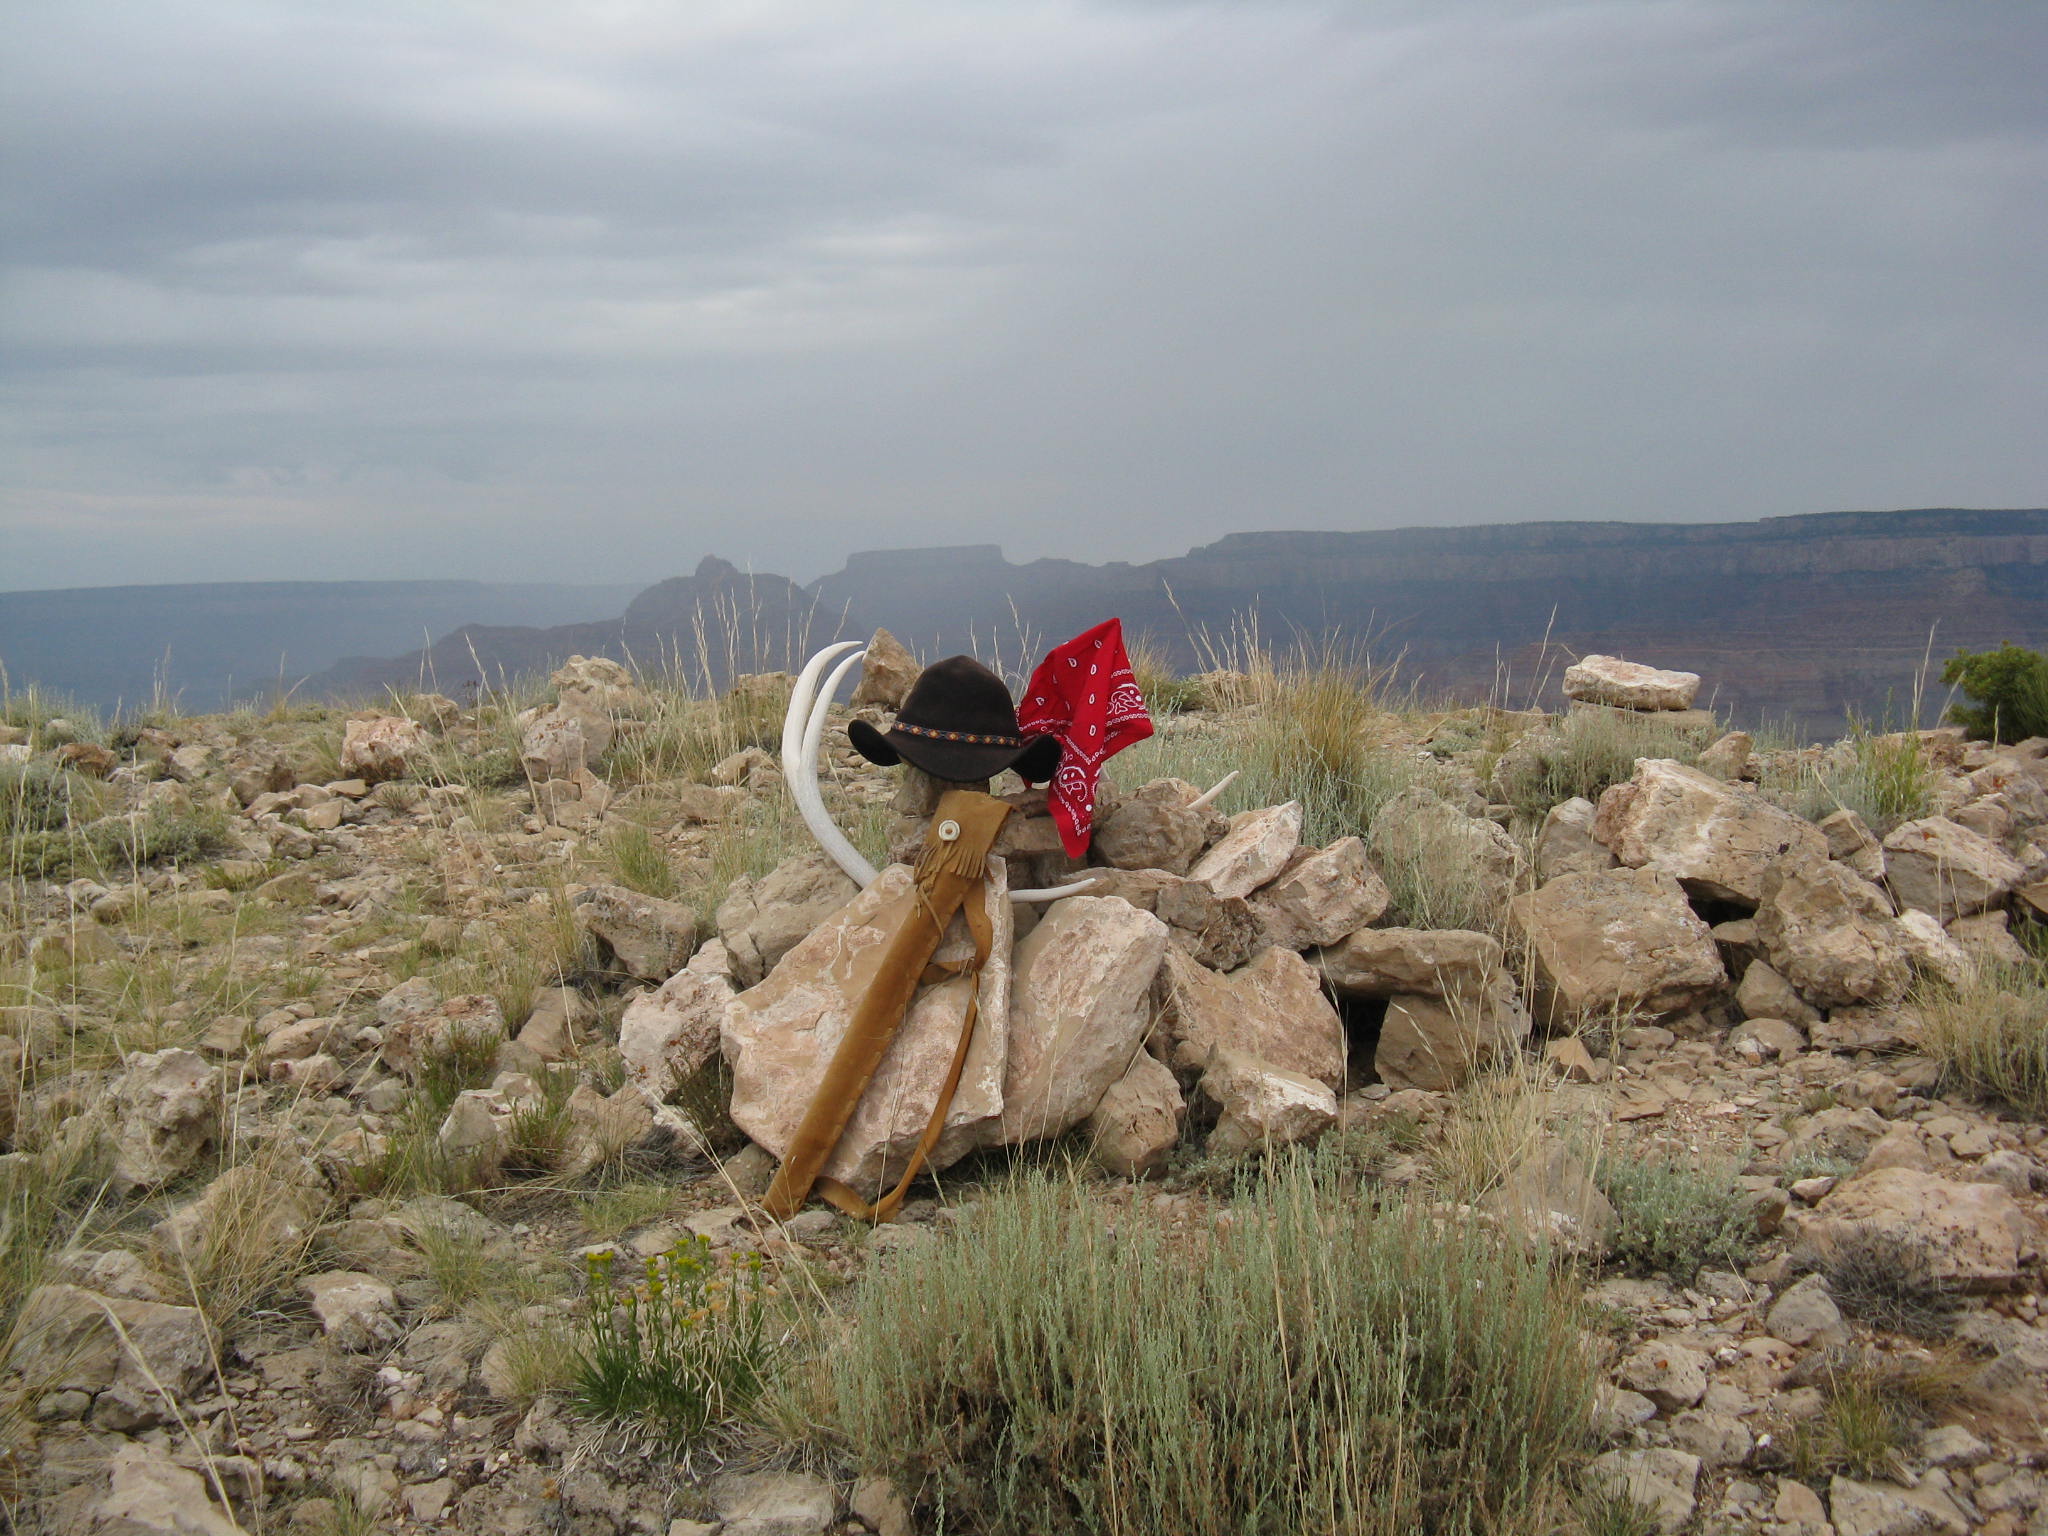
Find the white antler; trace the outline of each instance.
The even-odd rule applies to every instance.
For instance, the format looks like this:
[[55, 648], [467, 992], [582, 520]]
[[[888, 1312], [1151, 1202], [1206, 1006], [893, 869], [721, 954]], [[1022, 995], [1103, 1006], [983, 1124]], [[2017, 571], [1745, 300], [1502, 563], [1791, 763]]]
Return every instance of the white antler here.
[[1232, 770], [1213, 787], [1189, 802], [1188, 809], [1200, 809], [1210, 804], [1238, 777], [1241, 770]]
[[[826, 812], [818, 780], [817, 757], [825, 713], [830, 707], [831, 689], [836, 689], [846, 670], [865, 653], [855, 640], [826, 647], [808, 661], [794, 685], [784, 723], [782, 742], [782, 762], [785, 779], [803, 820], [824, 851], [863, 889], [875, 879], [877, 871], [862, 857]], [[818, 690], [818, 678], [827, 665], [847, 651], [857, 651], [833, 672], [828, 689]], [[813, 708], [813, 693], [822, 693]]]
[[[826, 812], [818, 779], [817, 758], [832, 701], [847, 672], [867, 655], [855, 640], [824, 648], [807, 662], [795, 683], [785, 717], [782, 740], [782, 764], [785, 777], [803, 820], [824, 851], [863, 889], [875, 879], [877, 872], [856, 850]], [[1097, 886], [1096, 876], [1052, 888], [1011, 890], [1012, 902], [1043, 903], [1086, 892]], [[844, 655], [820, 686], [825, 669], [849, 650], [856, 654]]]

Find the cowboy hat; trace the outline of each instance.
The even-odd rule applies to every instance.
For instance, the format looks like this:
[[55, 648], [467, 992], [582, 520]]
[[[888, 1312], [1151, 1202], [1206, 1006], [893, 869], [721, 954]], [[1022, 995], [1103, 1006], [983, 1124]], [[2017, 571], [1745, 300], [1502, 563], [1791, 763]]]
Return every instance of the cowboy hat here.
[[981, 783], [1010, 768], [1031, 783], [1049, 781], [1059, 764], [1062, 748], [1052, 736], [1027, 736], [1020, 730], [1013, 698], [1001, 678], [968, 655], [956, 655], [928, 666], [914, 682], [891, 728], [884, 733], [862, 719], [851, 722], [847, 735], [854, 748], [870, 761], [886, 767], [906, 761], [935, 778], [954, 783]]

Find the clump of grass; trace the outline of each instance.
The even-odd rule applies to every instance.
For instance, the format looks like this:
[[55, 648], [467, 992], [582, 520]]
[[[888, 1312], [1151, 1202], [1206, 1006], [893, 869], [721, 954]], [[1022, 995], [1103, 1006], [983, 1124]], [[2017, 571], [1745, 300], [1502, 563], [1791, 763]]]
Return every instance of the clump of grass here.
[[306, 1180], [304, 1166], [277, 1144], [267, 1144], [248, 1161], [229, 1168], [207, 1189], [193, 1223], [160, 1255], [158, 1263], [201, 1311], [222, 1323], [283, 1294], [307, 1265], [325, 1198], [325, 1189]]
[[1458, 1094], [1430, 1163], [1432, 1180], [1446, 1198], [1463, 1203], [1473, 1202], [1494, 1189], [1514, 1169], [1537, 1150], [1545, 1135], [1545, 1101], [1533, 1078], [1517, 1071], [1473, 1080]]
[[1502, 754], [1494, 776], [1499, 793], [1526, 818], [1537, 821], [1553, 806], [1577, 796], [1596, 801], [1607, 788], [1632, 778], [1635, 761], [1644, 758], [1670, 759], [1689, 764], [1696, 763], [1704, 732], [1662, 724], [1653, 713], [1589, 708], [1568, 713], [1552, 727], [1526, 734]]
[[1661, 1519], [1654, 1509], [1611, 1487], [1604, 1487], [1582, 1493], [1573, 1503], [1576, 1536], [1656, 1536], [1662, 1529]]
[[1860, 722], [1853, 722], [1850, 739], [1825, 753], [1799, 786], [1794, 803], [1799, 812], [1815, 822], [1840, 809], [1853, 810], [1880, 839], [1902, 823], [1930, 814], [1937, 774], [1916, 732], [1877, 734]]
[[708, 1240], [700, 1237], [679, 1242], [664, 1253], [646, 1260], [640, 1273], [620, 1288], [612, 1255], [594, 1255], [588, 1266], [589, 1295], [571, 1402], [591, 1417], [630, 1424], [675, 1447], [687, 1447], [746, 1412], [761, 1391], [768, 1366], [767, 1286], [758, 1253], [747, 1255], [723, 1266], [714, 1261]]
[[572, 1127], [568, 1100], [578, 1081], [578, 1073], [571, 1067], [543, 1068], [536, 1081], [538, 1096], [516, 1107], [507, 1124], [502, 1163], [506, 1172], [518, 1174], [545, 1174], [557, 1168], [568, 1145]]
[[1858, 1225], [1836, 1234], [1816, 1262], [1837, 1301], [1853, 1315], [1877, 1326], [1921, 1337], [1934, 1337], [1948, 1332], [1961, 1302], [1954, 1288], [1936, 1274], [1926, 1242], [1870, 1225]]
[[1682, 1283], [1690, 1284], [1703, 1268], [1740, 1269], [1751, 1249], [1753, 1225], [1731, 1165], [1700, 1164], [1673, 1155], [1655, 1154], [1644, 1156], [1611, 1156], [1603, 1160], [1594, 1177], [1617, 1215], [1609, 1254], [1612, 1264], [1634, 1275], [1665, 1274]]
[[632, 1180], [576, 1197], [576, 1208], [584, 1224], [596, 1241], [605, 1242], [656, 1219], [674, 1207], [678, 1191], [673, 1184], [649, 1180]]
[[1569, 1279], [1530, 1262], [1475, 1225], [1436, 1222], [1420, 1208], [1345, 1194], [1318, 1180], [1305, 1160], [1275, 1158], [1257, 1195], [1215, 1226], [1187, 1232], [1145, 1206], [1107, 1220], [1077, 1185], [1035, 1174], [985, 1197], [955, 1237], [910, 1253], [862, 1284], [846, 1339], [821, 1362], [814, 1408], [863, 1466], [893, 1473], [971, 1528], [996, 1533], [1236, 1533], [1245, 1531], [1456, 1532], [1533, 1530], [1556, 1493], [1557, 1465], [1583, 1442], [1592, 1386]]
[[1128, 653], [1136, 683], [1151, 715], [1155, 718], [1204, 707], [1206, 700], [1202, 686], [1195, 680], [1179, 676], [1172, 667], [1163, 648], [1148, 639], [1140, 639], [1129, 647]]
[[1971, 978], [1957, 988], [1931, 982], [1920, 987], [1914, 1002], [1921, 1020], [1919, 1047], [1939, 1064], [1947, 1087], [2008, 1104], [2036, 1119], [2048, 1115], [2048, 963], [2030, 961], [2021, 965], [1980, 962]]
[[679, 879], [665, 849], [646, 826], [631, 822], [622, 822], [613, 827], [605, 838], [604, 847], [607, 860], [619, 884], [638, 892], [662, 899], [674, 899], [679, 889]]
[[1948, 1348], [1888, 1356], [1849, 1350], [1823, 1358], [1817, 1382], [1825, 1398], [1821, 1413], [1794, 1426], [1783, 1441], [1795, 1474], [1808, 1481], [1838, 1473], [1866, 1479], [1897, 1476], [1910, 1443], [1927, 1420], [1962, 1399], [1975, 1372], [1973, 1363], [1960, 1351]]

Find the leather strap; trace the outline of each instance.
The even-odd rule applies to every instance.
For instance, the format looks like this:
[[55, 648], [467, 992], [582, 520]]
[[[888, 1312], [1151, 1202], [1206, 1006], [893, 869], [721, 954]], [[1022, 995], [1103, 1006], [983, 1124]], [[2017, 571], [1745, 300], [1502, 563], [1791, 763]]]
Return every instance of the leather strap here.
[[[892, 1218], [910, 1182], [938, 1140], [970, 1046], [979, 1011], [979, 978], [993, 939], [981, 896], [986, 880], [986, 859], [1011, 807], [976, 790], [949, 790], [940, 799], [914, 872], [916, 900], [902, 927], [890, 938], [868, 992], [855, 1011], [763, 1201], [767, 1212], [781, 1220], [796, 1212], [813, 1189], [850, 1213], [878, 1222]], [[954, 914], [963, 910], [975, 945], [975, 988], [954, 1060], [933, 1115], [896, 1190], [871, 1207], [840, 1183], [818, 1177], [887, 1051]]]

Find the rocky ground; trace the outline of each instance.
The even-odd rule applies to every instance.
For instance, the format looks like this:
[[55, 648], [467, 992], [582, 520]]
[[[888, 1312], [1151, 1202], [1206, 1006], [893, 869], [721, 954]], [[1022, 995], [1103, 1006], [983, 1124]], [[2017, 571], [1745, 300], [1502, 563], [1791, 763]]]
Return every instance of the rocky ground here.
[[[567, 1395], [590, 1253], [638, 1263], [698, 1237], [714, 1256], [763, 1253], [794, 1351], [870, 1270], [944, 1241], [1015, 1158], [1083, 1157], [1105, 1222], [1138, 1208], [1199, 1228], [1227, 1207], [1251, 1162], [1315, 1142], [1362, 1178], [1500, 1229], [1585, 1275], [1603, 1390], [1579, 1488], [1626, 1493], [1639, 1529], [1876, 1534], [2048, 1531], [2042, 1019], [2002, 1095], [1957, 1043], [1980, 1019], [2040, 1006], [2023, 943], [2048, 899], [2048, 741], [1995, 749], [1948, 730], [1797, 752], [1719, 733], [1672, 674], [1593, 665], [1569, 717], [1475, 711], [1371, 719], [1373, 771], [1400, 771], [1364, 817], [1289, 786], [1263, 753], [1287, 734], [1253, 680], [1221, 678], [1124, 760], [1099, 816], [1096, 891], [1039, 909], [990, 897], [1003, 940], [982, 989], [986, 1017], [936, 1159], [898, 1226], [871, 1231], [817, 1206], [778, 1226], [755, 1203], [860, 989], [842, 956], [902, 898], [900, 873], [863, 892], [802, 840], [773, 756], [787, 679], [753, 678], [713, 704], [656, 697], [609, 663], [578, 662], [529, 710], [416, 696], [399, 709], [174, 719], [106, 735], [39, 715], [3, 729], [12, 812], [0, 1006], [0, 1166], [7, 1180], [0, 1490], [19, 1530], [897, 1531], [930, 1528], [919, 1501], [785, 1424], [724, 1436], [684, 1459], [576, 1412]], [[925, 1123], [966, 1004], [962, 982], [927, 989], [828, 1171], [870, 1190], [896, 1174]], [[931, 810], [929, 788], [828, 749], [827, 805], [872, 853], [913, 849]], [[1037, 796], [1016, 792], [1000, 881], [1038, 887], [1072, 875]], [[878, 654], [854, 706], [882, 719], [912, 673]], [[1219, 807], [1197, 806], [1197, 764], [1260, 763]], [[1615, 771], [1581, 771], [1601, 742]]]

